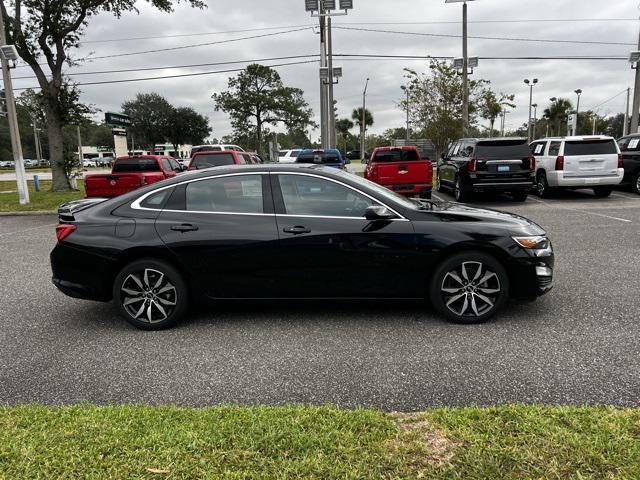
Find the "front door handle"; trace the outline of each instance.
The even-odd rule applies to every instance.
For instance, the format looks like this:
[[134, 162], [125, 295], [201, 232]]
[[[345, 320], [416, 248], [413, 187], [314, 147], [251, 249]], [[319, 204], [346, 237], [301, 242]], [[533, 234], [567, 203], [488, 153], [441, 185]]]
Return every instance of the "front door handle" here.
[[182, 224], [180, 225], [175, 225], [171, 227], [172, 232], [173, 231], [185, 233], [185, 232], [196, 231], [199, 229], [196, 225], [188, 224]]
[[303, 226], [296, 226], [292, 227], [287, 227], [283, 228], [283, 232], [292, 234], [297, 235], [302, 234], [311, 233], [311, 230]]

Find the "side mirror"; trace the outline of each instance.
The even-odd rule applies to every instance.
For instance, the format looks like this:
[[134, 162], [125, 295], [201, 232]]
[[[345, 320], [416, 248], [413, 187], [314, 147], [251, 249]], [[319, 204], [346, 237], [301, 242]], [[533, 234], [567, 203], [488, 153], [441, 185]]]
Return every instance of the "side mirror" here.
[[375, 205], [367, 208], [365, 212], [365, 218], [368, 220], [386, 220], [396, 218], [396, 214], [394, 213], [386, 207], [382, 206]]

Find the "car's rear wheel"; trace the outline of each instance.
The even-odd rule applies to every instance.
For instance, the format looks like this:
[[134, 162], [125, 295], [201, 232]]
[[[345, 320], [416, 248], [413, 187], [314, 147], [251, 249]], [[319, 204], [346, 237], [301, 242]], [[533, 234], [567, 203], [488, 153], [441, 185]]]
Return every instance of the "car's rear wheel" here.
[[135, 261], [126, 266], [116, 277], [113, 289], [113, 297], [123, 317], [131, 324], [138, 328], [146, 330], [160, 330], [172, 326], [184, 316], [188, 309], [188, 293], [186, 285], [182, 277], [176, 269], [164, 261], [149, 258]]
[[455, 178], [454, 195], [456, 202], [465, 202], [469, 201], [471, 196], [470, 192], [466, 189], [461, 180], [459, 176]]
[[522, 191], [518, 192], [514, 192], [512, 193], [512, 197], [515, 201], [519, 202], [523, 202], [527, 200], [528, 196], [528, 192]]
[[633, 177], [631, 185], [631, 188], [633, 192], [640, 195], [640, 172]]
[[595, 196], [599, 198], [605, 198], [610, 196], [614, 188], [610, 187], [595, 187], [593, 188], [594, 194]]
[[445, 260], [435, 273], [430, 288], [430, 294], [431, 300], [436, 309], [450, 321], [455, 323], [470, 324], [482, 323], [490, 319], [501, 307], [507, 298], [509, 289], [509, 281], [504, 267], [493, 256], [480, 252], [465, 252], [453, 256]]
[[536, 176], [536, 194], [541, 198], [548, 198], [550, 195], [550, 188], [547, 181], [546, 173], [543, 171], [539, 171]]

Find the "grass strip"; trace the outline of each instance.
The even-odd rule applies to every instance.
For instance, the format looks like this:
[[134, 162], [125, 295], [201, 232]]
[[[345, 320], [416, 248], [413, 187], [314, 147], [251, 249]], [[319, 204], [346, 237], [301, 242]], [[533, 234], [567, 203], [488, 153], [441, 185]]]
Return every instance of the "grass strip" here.
[[32, 179], [27, 181], [30, 199], [30, 203], [26, 205], [20, 205], [17, 190], [17, 186], [15, 181], [0, 181], [0, 208], [0, 212], [4, 212], [49, 211], [57, 211], [58, 206], [65, 202], [83, 198], [84, 194], [84, 187], [81, 181], [78, 182], [79, 191], [65, 192], [51, 192], [51, 180], [40, 180], [40, 192], [35, 192]]

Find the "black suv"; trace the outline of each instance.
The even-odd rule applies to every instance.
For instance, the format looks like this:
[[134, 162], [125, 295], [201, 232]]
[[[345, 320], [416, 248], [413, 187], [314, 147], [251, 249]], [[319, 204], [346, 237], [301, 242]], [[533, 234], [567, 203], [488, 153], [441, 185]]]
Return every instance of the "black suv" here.
[[624, 168], [624, 177], [622, 183], [625, 186], [630, 186], [635, 193], [640, 194], [640, 134], [634, 134], [622, 138], [617, 141], [621, 152], [623, 156]]
[[525, 201], [534, 184], [535, 161], [525, 138], [492, 138], [486, 139], [470, 138], [456, 141], [450, 147], [447, 153], [443, 154], [438, 164], [438, 190], [448, 189], [453, 190], [456, 201], [463, 202], [468, 201], [474, 192], [509, 192], [516, 201]]

